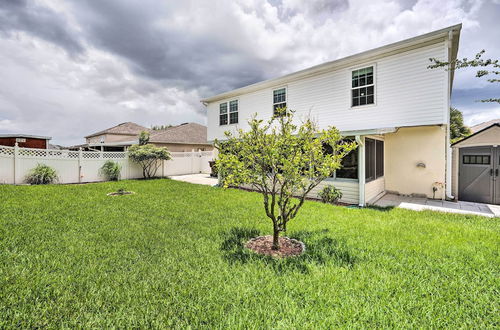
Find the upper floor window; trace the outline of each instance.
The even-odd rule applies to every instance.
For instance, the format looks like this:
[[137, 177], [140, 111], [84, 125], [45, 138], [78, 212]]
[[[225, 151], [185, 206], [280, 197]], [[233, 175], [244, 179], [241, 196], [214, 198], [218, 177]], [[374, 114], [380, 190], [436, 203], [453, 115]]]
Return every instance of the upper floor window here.
[[279, 88], [281, 89], [274, 90], [273, 93], [273, 112], [274, 116], [279, 114], [278, 109], [285, 108], [286, 106], [286, 88]]
[[219, 107], [220, 107], [220, 116], [219, 123], [220, 125], [224, 125], [228, 124], [228, 114], [227, 103], [221, 103]]
[[236, 124], [238, 123], [238, 100], [233, 100], [233, 101], [221, 103], [219, 106], [219, 125]]
[[229, 122], [230, 124], [234, 124], [238, 123], [238, 100], [234, 100], [229, 102]]
[[363, 68], [352, 71], [352, 81], [351, 98], [352, 100], [351, 105], [352, 107], [370, 104], [374, 104], [374, 66]]

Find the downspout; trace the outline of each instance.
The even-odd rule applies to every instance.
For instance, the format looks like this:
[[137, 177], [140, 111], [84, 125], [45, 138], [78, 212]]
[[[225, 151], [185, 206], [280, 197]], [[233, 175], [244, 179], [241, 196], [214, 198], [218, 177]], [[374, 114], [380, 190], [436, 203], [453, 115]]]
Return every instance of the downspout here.
[[365, 148], [364, 139], [360, 135], [356, 135], [355, 140], [358, 145], [358, 181], [359, 197], [359, 201], [358, 205], [361, 207], [365, 207]]
[[[446, 199], [452, 200], [455, 198], [452, 194], [452, 149], [450, 143], [450, 113], [451, 85], [451, 72], [449, 68], [446, 72], [448, 76], [447, 83], [446, 105], [447, 107], [446, 111], [447, 117], [447, 123], [446, 150], [446, 180], [445, 178]], [[448, 35], [448, 39], [446, 40], [447, 52], [448, 61], [450, 61], [450, 55], [452, 44], [453, 36], [453, 32], [449, 31]]]

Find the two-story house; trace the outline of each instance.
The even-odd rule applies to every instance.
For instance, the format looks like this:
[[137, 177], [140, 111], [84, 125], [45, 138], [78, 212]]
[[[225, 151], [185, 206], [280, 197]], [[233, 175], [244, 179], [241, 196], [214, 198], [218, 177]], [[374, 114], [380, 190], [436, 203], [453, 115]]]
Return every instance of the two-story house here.
[[[273, 116], [274, 109], [284, 106], [295, 111], [295, 121], [310, 115], [323, 128], [335, 125], [344, 136], [353, 138], [358, 142], [359, 148], [344, 160], [343, 167], [332, 178], [325, 180], [324, 184], [333, 184], [343, 191], [343, 202], [364, 205], [374, 202], [387, 192], [409, 195], [451, 199], [451, 151], [449, 145], [450, 96], [453, 82], [453, 72], [445, 69], [428, 69], [430, 57], [451, 61], [457, 56], [461, 24], [450, 27], [316, 66], [277, 78], [261, 82], [203, 99], [208, 115], [208, 140], [224, 139], [224, 132], [238, 128], [248, 129], [247, 121], [255, 112], [258, 118], [266, 120]], [[311, 192], [311, 197], [316, 197], [321, 185]]]

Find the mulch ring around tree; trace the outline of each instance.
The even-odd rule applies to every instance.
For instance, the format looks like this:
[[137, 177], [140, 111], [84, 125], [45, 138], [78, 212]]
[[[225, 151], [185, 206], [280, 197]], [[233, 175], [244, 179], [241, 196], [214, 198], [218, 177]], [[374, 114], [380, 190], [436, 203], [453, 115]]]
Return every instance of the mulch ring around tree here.
[[287, 257], [291, 257], [301, 255], [305, 250], [305, 244], [297, 240], [286, 237], [279, 237], [280, 249], [278, 250], [272, 250], [273, 237], [270, 235], [251, 238], [244, 246], [249, 249], [258, 254], [282, 258]]

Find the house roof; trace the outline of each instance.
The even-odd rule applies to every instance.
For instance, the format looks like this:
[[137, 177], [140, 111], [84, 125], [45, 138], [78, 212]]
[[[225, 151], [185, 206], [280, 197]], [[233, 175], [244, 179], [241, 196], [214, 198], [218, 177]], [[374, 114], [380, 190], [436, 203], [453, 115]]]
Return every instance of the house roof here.
[[52, 139], [52, 137], [46, 136], [31, 135], [23, 134], [0, 134], [0, 138], [28, 138], [41, 139], [48, 140]]
[[[358, 64], [369, 61], [382, 56], [386, 56], [417, 48], [425, 45], [434, 43], [445, 38], [451, 38], [451, 49], [449, 61], [455, 60], [457, 55], [460, 32], [462, 24], [458, 24], [449, 27], [408, 39], [373, 49], [343, 58], [318, 65], [296, 72], [280, 77], [260, 82], [216, 95], [201, 100], [202, 103], [208, 103], [217, 101], [266, 88], [275, 87], [293, 81], [333, 70]], [[454, 72], [450, 71], [450, 92], [452, 87]]]
[[495, 124], [500, 124], [500, 119], [495, 119], [488, 121], [475, 125], [471, 127], [470, 128], [472, 132], [473, 133], [474, 133], [478, 132]]
[[179, 125], [160, 130], [154, 130], [150, 131], [150, 143], [169, 143], [192, 144], [209, 144], [207, 140], [207, 127], [196, 123], [186, 123]]
[[119, 124], [110, 128], [85, 136], [85, 138], [87, 138], [105, 134], [128, 135], [138, 135], [143, 131], [149, 131], [149, 129], [145, 127], [135, 123], [131, 122], [125, 122], [120, 124]]
[[[489, 125], [490, 126], [485, 126], [481, 129], [474, 132], [470, 135], [452, 144], [451, 145], [451, 146], [455, 146], [487, 130], [493, 127], [500, 127], [500, 122], [494, 122]], [[480, 123], [479, 125], [475, 125], [477, 126], [481, 125]], [[483, 123], [481, 124], [486, 124], [484, 123]], [[472, 128], [471, 129], [472, 131]]]

